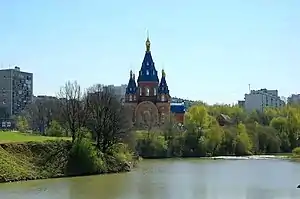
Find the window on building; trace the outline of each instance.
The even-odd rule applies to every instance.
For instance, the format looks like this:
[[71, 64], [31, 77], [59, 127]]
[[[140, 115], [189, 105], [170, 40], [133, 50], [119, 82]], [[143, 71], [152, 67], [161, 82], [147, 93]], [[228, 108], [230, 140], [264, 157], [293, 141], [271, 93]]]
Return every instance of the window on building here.
[[150, 89], [147, 87], [145, 88], [146, 96], [149, 96], [150, 94]]
[[149, 70], [146, 70], [146, 75], [149, 75]]
[[163, 113], [161, 113], [161, 123], [164, 123], [165, 119], [165, 114]]
[[129, 95], [129, 101], [132, 101], [132, 95]]
[[155, 97], [157, 93], [156, 88], [153, 88], [153, 94]]
[[161, 101], [165, 101], [165, 95], [161, 95]]
[[129, 88], [130, 91], [132, 91], [132, 88]]
[[136, 100], [136, 96], [134, 94], [134, 102]]
[[139, 88], [139, 91], [141, 97], [142, 95], [142, 88]]
[[153, 75], [155, 75], [155, 70], [153, 70]]

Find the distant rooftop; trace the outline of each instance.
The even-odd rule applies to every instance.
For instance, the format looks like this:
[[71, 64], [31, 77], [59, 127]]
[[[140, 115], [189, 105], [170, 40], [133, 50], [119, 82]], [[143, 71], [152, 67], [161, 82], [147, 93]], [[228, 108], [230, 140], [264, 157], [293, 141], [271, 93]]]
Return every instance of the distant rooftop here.
[[0, 69], [0, 71], [13, 71], [11, 70], [16, 71], [18, 71], [24, 73], [32, 74], [32, 73], [24, 71], [21, 71], [20, 67], [16, 66], [13, 68], [6, 68]]
[[173, 113], [185, 113], [185, 107], [184, 103], [171, 103], [170, 106], [170, 111]]

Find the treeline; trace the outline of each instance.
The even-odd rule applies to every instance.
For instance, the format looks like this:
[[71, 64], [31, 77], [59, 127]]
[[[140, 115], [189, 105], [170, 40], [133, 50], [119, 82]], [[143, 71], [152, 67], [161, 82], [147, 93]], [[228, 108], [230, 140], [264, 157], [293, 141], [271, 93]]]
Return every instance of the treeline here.
[[193, 105], [186, 114], [184, 128], [178, 126], [172, 119], [160, 130], [153, 132], [142, 131], [138, 133], [136, 150], [144, 157], [152, 158], [161, 157], [195, 157], [206, 156], [229, 155], [244, 155], [261, 154], [284, 153], [289, 153], [295, 148], [299, 146], [300, 120], [300, 107], [296, 105], [291, 105], [280, 108], [265, 108], [263, 112], [254, 111], [249, 114], [237, 106], [221, 105], [215, 105], [211, 106], [198, 102]]
[[300, 118], [300, 107], [296, 105], [290, 105], [279, 108], [265, 108], [263, 112], [254, 111], [249, 113], [237, 106], [223, 105], [210, 105], [200, 102], [195, 102], [189, 109], [185, 116], [185, 121], [183, 125], [178, 125], [172, 116], [164, 125], [158, 127], [153, 124], [151, 116], [142, 128], [133, 130], [132, 125], [132, 111], [128, 110], [113, 96], [113, 91], [102, 85], [95, 85], [83, 92], [79, 85], [75, 82], [68, 82], [61, 88], [57, 99], [38, 99], [25, 110], [18, 118], [17, 126], [19, 130], [24, 131], [30, 129], [43, 135], [52, 136], [71, 136], [74, 143], [82, 138], [90, 140], [99, 152], [107, 154], [121, 142], [128, 152], [133, 151], [145, 158], [178, 157], [197, 157], [223, 155], [247, 155], [256, 154], [289, 153], [295, 148], [299, 146]]
[[99, 84], [93, 86], [83, 91], [79, 84], [76, 82], [67, 82], [61, 89], [57, 98], [43, 98], [37, 99], [24, 110], [16, 119], [16, 125], [18, 130], [22, 132], [29, 132], [48, 136], [67, 137], [71, 137], [72, 143], [67, 167], [70, 175], [74, 174], [114, 172], [126, 170], [131, 166], [133, 150], [128, 148], [126, 143], [131, 134], [131, 122], [128, 118], [129, 113], [121, 103], [115, 96], [110, 88]]

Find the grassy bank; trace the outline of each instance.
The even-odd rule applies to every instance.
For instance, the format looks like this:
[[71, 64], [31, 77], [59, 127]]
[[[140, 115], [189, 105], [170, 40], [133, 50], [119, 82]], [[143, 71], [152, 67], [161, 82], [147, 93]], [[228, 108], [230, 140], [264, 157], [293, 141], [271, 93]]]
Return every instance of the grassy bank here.
[[17, 132], [11, 131], [0, 131], [0, 144], [3, 143], [22, 142], [30, 142], [28, 141], [41, 142], [51, 140], [59, 140], [63, 139], [64, 140], [70, 140], [70, 138], [68, 137], [56, 137], [42, 136], [35, 134], [30, 134]]
[[68, 160], [68, 153], [71, 147], [71, 141], [46, 141], [44, 142], [4, 143], [0, 144], [0, 182], [17, 181], [22, 180], [26, 180], [46, 178], [64, 176], [65, 172], [64, 169], [66, 164]]
[[[93, 174], [110, 173], [129, 171], [132, 167], [134, 160], [124, 145], [120, 145], [116, 147], [109, 154], [103, 154], [97, 151], [91, 143], [87, 140], [82, 140], [72, 144], [70, 140], [62, 139], [47, 139], [50, 137], [33, 136], [31, 141], [29, 135], [23, 135], [17, 135], [16, 134], [17, 139], [12, 139], [13, 136], [9, 136], [12, 142], [1, 140], [0, 149], [0, 182], [7, 182], [25, 180], [41, 179], [50, 178], [70, 176], [89, 175]], [[27, 137], [25, 140], [19, 139], [21, 136]]]

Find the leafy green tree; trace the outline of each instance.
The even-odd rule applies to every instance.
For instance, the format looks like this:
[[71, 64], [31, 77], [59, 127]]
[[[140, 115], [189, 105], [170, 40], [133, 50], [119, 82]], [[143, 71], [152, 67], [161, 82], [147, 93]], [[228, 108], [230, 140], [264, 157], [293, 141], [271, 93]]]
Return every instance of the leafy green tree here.
[[188, 127], [204, 129], [206, 128], [210, 125], [211, 121], [211, 119], [209, 115], [205, 106], [201, 105], [193, 105], [186, 114], [185, 117], [185, 125]]
[[217, 125], [216, 125], [212, 127], [205, 132], [206, 146], [207, 153], [210, 155], [218, 155], [221, 147], [222, 141], [225, 135], [223, 129], [221, 128]]
[[244, 124], [240, 123], [237, 127], [237, 136], [236, 153], [234, 154], [239, 155], [246, 155], [251, 154], [252, 144], [252, 142], [247, 133], [247, 132], [246, 128]]
[[29, 126], [28, 121], [26, 118], [27, 117], [21, 116], [17, 116], [16, 119], [16, 127], [18, 131], [23, 132], [27, 132], [29, 130]]
[[290, 152], [291, 150], [291, 146], [288, 134], [288, 121], [286, 117], [278, 116], [280, 117], [273, 117], [273, 118], [270, 123], [270, 126], [277, 130], [277, 134], [279, 139], [280, 139], [281, 143], [281, 151], [284, 152]]

